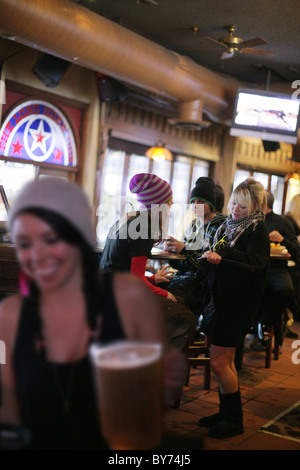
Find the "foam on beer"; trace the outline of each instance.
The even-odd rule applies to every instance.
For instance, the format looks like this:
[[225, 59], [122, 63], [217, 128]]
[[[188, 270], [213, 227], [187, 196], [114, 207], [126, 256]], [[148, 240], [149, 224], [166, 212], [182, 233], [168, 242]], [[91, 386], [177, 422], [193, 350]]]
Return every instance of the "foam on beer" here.
[[117, 343], [98, 349], [96, 346], [92, 352], [95, 364], [103, 368], [117, 369], [124, 368], [132, 368], [141, 367], [154, 362], [160, 358], [161, 354], [161, 345], [159, 344], [136, 343], [132, 342], [124, 345], [124, 342], [119, 344]]

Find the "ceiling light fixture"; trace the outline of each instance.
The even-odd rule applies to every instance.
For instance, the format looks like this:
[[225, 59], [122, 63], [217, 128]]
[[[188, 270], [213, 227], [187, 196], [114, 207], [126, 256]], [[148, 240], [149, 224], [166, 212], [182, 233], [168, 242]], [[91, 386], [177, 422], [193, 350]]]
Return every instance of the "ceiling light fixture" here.
[[165, 144], [161, 142], [157, 142], [156, 146], [154, 146], [148, 149], [145, 154], [148, 158], [152, 159], [155, 161], [160, 162], [165, 160], [169, 161], [173, 161], [173, 156], [171, 152], [166, 148], [165, 149]]

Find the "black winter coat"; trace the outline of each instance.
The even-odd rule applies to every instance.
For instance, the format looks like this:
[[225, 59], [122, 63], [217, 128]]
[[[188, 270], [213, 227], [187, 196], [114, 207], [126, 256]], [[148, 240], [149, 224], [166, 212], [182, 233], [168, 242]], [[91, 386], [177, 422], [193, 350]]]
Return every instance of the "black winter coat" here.
[[[260, 301], [265, 288], [270, 257], [270, 244], [268, 232], [263, 222], [258, 222], [255, 228], [253, 224], [237, 239], [235, 247], [225, 246], [216, 251], [223, 257], [220, 264], [209, 267], [214, 308], [215, 314], [211, 334], [211, 343], [217, 345], [227, 347], [238, 347], [254, 322]], [[230, 264], [229, 260], [236, 262], [243, 263], [244, 267], [234, 263]]]

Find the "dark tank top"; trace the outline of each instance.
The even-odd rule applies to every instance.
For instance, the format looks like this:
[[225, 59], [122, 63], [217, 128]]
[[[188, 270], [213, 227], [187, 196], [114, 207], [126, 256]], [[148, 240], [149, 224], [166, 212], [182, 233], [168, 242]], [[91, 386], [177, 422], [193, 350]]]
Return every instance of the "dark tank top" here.
[[[28, 428], [32, 435], [30, 449], [50, 449], [54, 450], [67, 449], [81, 450], [92, 449], [106, 449], [107, 447], [99, 428], [99, 418], [95, 393], [93, 373], [88, 355], [80, 360], [73, 363], [52, 363], [48, 361], [37, 351], [33, 335], [34, 329], [34, 317], [25, 298], [22, 306], [14, 353], [14, 367], [16, 378], [17, 389], [21, 406], [22, 424]], [[103, 303], [102, 313], [103, 317], [100, 337], [96, 339], [103, 344], [126, 338], [119, 316], [114, 296], [112, 283], [113, 273], [106, 273], [102, 275]]]

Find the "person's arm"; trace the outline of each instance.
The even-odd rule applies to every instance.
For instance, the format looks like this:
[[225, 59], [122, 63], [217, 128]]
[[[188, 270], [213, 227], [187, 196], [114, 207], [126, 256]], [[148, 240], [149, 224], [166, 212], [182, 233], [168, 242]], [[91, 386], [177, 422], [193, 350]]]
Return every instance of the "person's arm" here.
[[[206, 229], [202, 224], [201, 229], [195, 230], [195, 225], [191, 224], [188, 232], [193, 234], [189, 239], [186, 235], [183, 242], [178, 241], [172, 237], [166, 242], [166, 246], [168, 246], [168, 250], [187, 256], [184, 261], [180, 261], [181, 265], [177, 267], [182, 272], [192, 271], [196, 272], [203, 269], [201, 259], [204, 253], [207, 252], [205, 256], [206, 258], [208, 256], [208, 252], [213, 243], [214, 235], [219, 227], [226, 219], [225, 215], [220, 214], [220, 215], [214, 217], [210, 223], [206, 224]], [[205, 238], [207, 244], [203, 245], [203, 235]], [[172, 267], [176, 268], [176, 265], [171, 261], [170, 262]], [[192, 231], [191, 227], [194, 227]]]
[[169, 241], [164, 245], [167, 247], [167, 251], [174, 252], [186, 256], [186, 259], [182, 260], [169, 260], [170, 265], [175, 269], [177, 269], [180, 273], [184, 274], [187, 272], [192, 271], [196, 272], [197, 270], [202, 269], [201, 262], [199, 262], [203, 252], [203, 250], [195, 250], [187, 249], [185, 243], [170, 237]]
[[19, 405], [17, 397], [16, 387], [13, 366], [13, 350], [18, 321], [21, 302], [19, 296], [14, 296], [4, 300], [0, 306], [0, 341], [4, 343], [5, 362], [0, 364], [1, 395], [0, 414], [0, 421], [4, 423], [13, 424], [21, 424]]
[[151, 281], [149, 281], [145, 275], [146, 266], [147, 260], [147, 256], [136, 256], [131, 259], [131, 264], [130, 273], [135, 275], [145, 283], [150, 289], [154, 294], [162, 295], [164, 297], [168, 297], [168, 291], [157, 286], [153, 283], [155, 275], [151, 277]]
[[121, 319], [127, 338], [133, 340], [141, 340], [157, 342], [161, 344], [163, 349], [164, 379], [165, 394], [168, 404], [172, 403], [178, 396], [183, 386], [187, 371], [187, 366], [185, 358], [179, 350], [171, 349], [167, 339], [167, 329], [165, 320], [158, 300], [156, 296], [152, 294], [140, 280], [128, 274], [119, 273], [114, 276], [114, 290]]
[[271, 242], [279, 243], [286, 247], [291, 256], [292, 260], [297, 263], [299, 255], [299, 246], [296, 233], [291, 223], [287, 218], [285, 223], [282, 223], [281, 227], [277, 230], [271, 231], [269, 235]]

